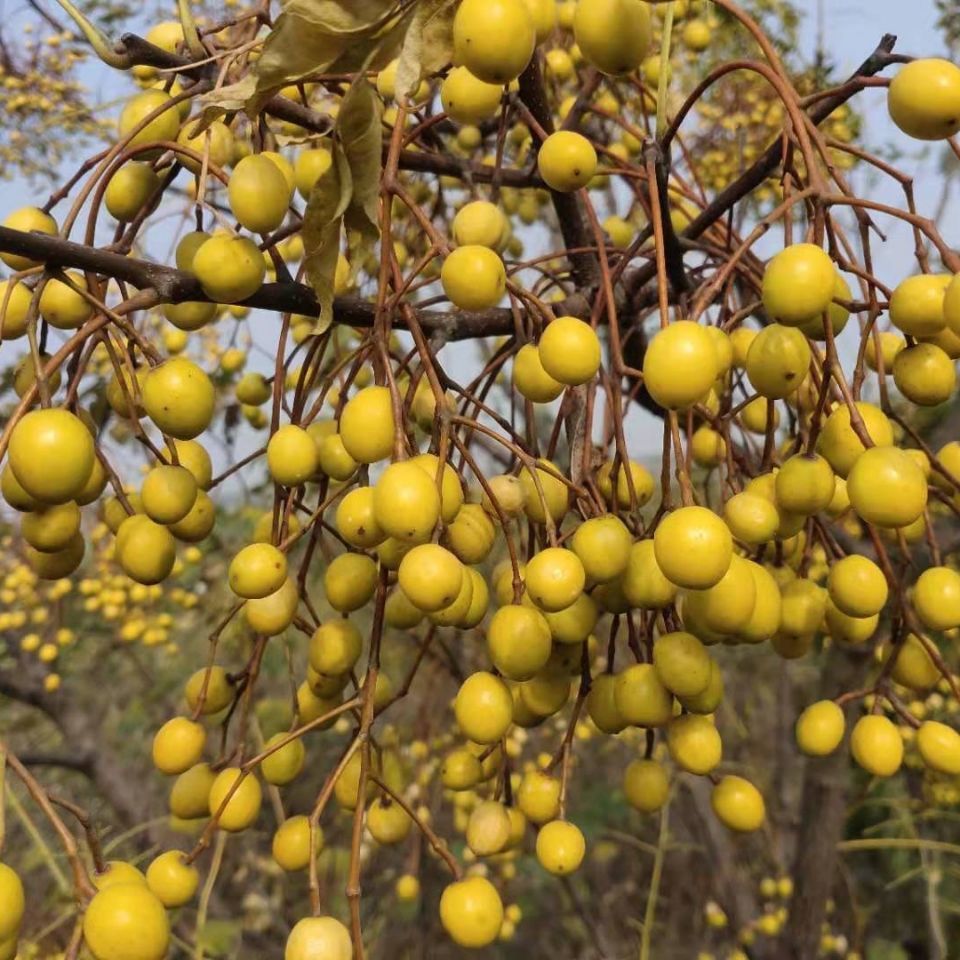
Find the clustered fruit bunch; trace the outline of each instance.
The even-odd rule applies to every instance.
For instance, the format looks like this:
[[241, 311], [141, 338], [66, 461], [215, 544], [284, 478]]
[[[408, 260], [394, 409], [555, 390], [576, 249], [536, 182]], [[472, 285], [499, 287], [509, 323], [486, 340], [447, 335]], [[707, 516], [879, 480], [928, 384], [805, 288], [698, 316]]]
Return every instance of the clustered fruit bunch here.
[[[808, 705], [795, 721], [798, 750], [822, 758], [848, 742], [853, 761], [875, 778], [922, 764], [941, 803], [957, 800], [960, 765], [954, 638], [960, 625], [960, 574], [942, 540], [960, 510], [960, 442], [925, 443], [923, 413], [954, 398], [960, 343], [960, 260], [926, 218], [854, 196], [835, 157], [851, 134], [847, 101], [868, 78], [806, 101], [754, 21], [729, 0], [716, 3], [754, 57], [742, 115], [723, 113], [671, 77], [717, 40], [714, 4], [617, 0], [470, 0], [320, 4], [331, 19], [309, 24], [290, 11], [268, 32], [247, 15], [201, 30], [189, 19], [153, 27], [151, 57], [125, 56], [142, 91], [125, 101], [110, 148], [46, 205], [17, 210], [0, 231], [2, 339], [21, 347], [12, 383], [19, 399], [1, 436], [0, 494], [17, 517], [0, 602], [23, 651], [50, 665], [77, 638], [69, 622], [49, 622], [42, 605], [74, 591], [126, 641], [169, 648], [199, 593], [177, 582], [209, 550], [224, 480], [267, 477], [271, 503], [219, 573], [231, 593], [204, 660], [191, 666], [182, 709], [155, 732], [152, 763], [170, 782], [171, 815], [205, 823], [192, 851], [164, 850], [142, 872], [124, 861], [78, 865], [83, 941], [96, 960], [161, 960], [170, 945], [170, 913], [193, 901], [214, 838], [262, 826], [265, 789], [281, 813], [271, 853], [282, 870], [302, 873], [313, 911], [289, 932], [286, 960], [342, 960], [362, 953], [358, 897], [351, 895], [349, 924], [324, 913], [316, 867], [329, 800], [351, 814], [351, 891], [360, 881], [360, 844], [399, 845], [418, 832], [453, 877], [434, 908], [455, 943], [476, 948], [510, 935], [521, 915], [490, 879], [528, 849], [547, 873], [565, 877], [580, 868], [588, 844], [569, 814], [582, 742], [609, 736], [626, 746], [621, 789], [638, 812], [656, 814], [679, 776], [710, 778], [713, 814], [734, 834], [761, 830], [766, 817], [763, 785], [724, 755], [720, 709], [728, 647], [753, 644], [789, 660], [839, 646], [873, 651], [862, 687]], [[960, 131], [960, 67], [930, 58], [898, 64], [887, 93], [890, 116], [906, 136], [943, 141]], [[252, 735], [266, 652], [291, 637], [296, 709], [288, 725], [260, 741]], [[762, 130], [735, 164], [724, 145], [694, 165], [669, 159], [683, 143], [682, 120], [699, 103], [700, 117]], [[917, 268], [891, 280], [871, 274], [870, 227], [879, 218], [905, 221], [916, 236]], [[784, 147], [755, 197], [756, 227], [747, 233], [710, 200], [774, 143]], [[197, 229], [179, 232], [170, 267], [139, 256], [176, 183], [187, 190]], [[385, 722], [408, 695], [434, 705], [433, 743], [400, 744]], [[25, 895], [14, 869], [1, 863], [0, 956], [14, 957]], [[652, 472], [632, 450], [651, 412], [663, 428], [662, 460]], [[220, 465], [209, 443], [218, 426], [251, 440], [251, 452]], [[316, 776], [316, 802], [296, 813], [284, 809], [284, 786]], [[306, 762], [312, 742], [340, 736], [340, 761], [324, 772]], [[445, 806], [465, 841], [459, 858], [433, 827]], [[788, 916], [780, 902], [758, 922], [773, 936]], [[468, 669], [454, 685], [444, 667], [450, 647]], [[397, 882], [400, 899], [419, 896], [412, 871]], [[115, 224], [113, 243], [94, 247], [95, 226]], [[829, 142], [808, 112], [828, 104]], [[66, 242], [86, 217], [85, 254]], [[14, 611], [30, 597], [40, 606], [28, 617]], [[771, 879], [770, 902], [790, 896]], [[547, 240], [522, 225], [547, 222]], [[733, 83], [721, 67], [708, 87]], [[471, 353], [447, 344], [478, 340]]]

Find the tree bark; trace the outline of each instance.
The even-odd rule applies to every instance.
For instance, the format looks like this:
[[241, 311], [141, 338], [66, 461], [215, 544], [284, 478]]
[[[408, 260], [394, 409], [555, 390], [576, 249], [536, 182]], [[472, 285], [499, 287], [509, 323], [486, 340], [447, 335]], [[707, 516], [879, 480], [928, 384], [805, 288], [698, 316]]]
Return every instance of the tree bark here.
[[[831, 756], [821, 759], [811, 759], [806, 762], [794, 872], [794, 895], [783, 939], [786, 956], [794, 960], [815, 960], [818, 954], [822, 924], [826, 914], [826, 905], [834, 885], [838, 857], [837, 846], [842, 838], [845, 825], [850, 774], [850, 757], [845, 742]], [[834, 645], [825, 658], [818, 699], [828, 699], [857, 686], [862, 680], [864, 669], [869, 660], [869, 652]], [[849, 704], [846, 710], [848, 728], [858, 705]]]

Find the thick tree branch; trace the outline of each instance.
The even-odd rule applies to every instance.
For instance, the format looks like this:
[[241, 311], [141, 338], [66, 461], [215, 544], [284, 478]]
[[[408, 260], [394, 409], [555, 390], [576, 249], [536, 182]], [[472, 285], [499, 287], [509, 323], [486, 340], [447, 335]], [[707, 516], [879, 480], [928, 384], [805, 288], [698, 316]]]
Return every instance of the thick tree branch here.
[[[0, 226], [0, 251], [26, 256], [52, 267], [78, 269], [121, 280], [138, 289], [154, 289], [162, 302], [209, 301], [198, 281], [190, 274], [170, 267], [39, 233], [29, 233]], [[428, 336], [448, 341], [507, 335], [515, 330], [515, 320], [511, 309], [495, 308], [477, 313], [436, 310], [418, 310], [418, 322]], [[243, 302], [247, 307], [319, 317], [319, 304], [311, 288], [304, 284], [290, 281], [264, 284], [256, 294]], [[363, 328], [373, 326], [376, 304], [356, 297], [337, 297], [334, 303], [334, 323]], [[589, 304], [583, 296], [573, 294], [557, 305], [564, 313], [581, 317], [589, 315]], [[406, 326], [399, 314], [393, 325], [400, 330]]]

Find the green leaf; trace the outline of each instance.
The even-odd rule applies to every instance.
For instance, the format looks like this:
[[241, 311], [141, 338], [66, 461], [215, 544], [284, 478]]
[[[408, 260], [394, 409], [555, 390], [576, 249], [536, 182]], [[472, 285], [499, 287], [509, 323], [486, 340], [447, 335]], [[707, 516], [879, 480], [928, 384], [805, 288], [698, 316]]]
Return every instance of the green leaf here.
[[238, 112], [246, 108], [247, 103], [256, 91], [256, 76], [251, 72], [245, 75], [240, 81], [208, 92], [198, 98], [200, 109], [200, 130], [205, 129], [216, 120], [230, 112]]
[[277, 20], [273, 29], [266, 39], [261, 56], [256, 63], [256, 95], [252, 97], [247, 109], [252, 115], [258, 113], [264, 101], [282, 86], [314, 73], [326, 72], [351, 42], [349, 37], [333, 33], [308, 21], [302, 17], [283, 13]]
[[284, 13], [296, 15], [320, 27], [332, 34], [365, 34], [382, 24], [396, 5], [394, 0], [288, 0], [283, 5]]
[[373, 236], [377, 235], [382, 149], [381, 101], [373, 87], [361, 77], [351, 87], [341, 102], [337, 120], [337, 130], [349, 166], [352, 179], [352, 195], [345, 216], [347, 227]]
[[305, 211], [302, 232], [305, 251], [304, 264], [307, 277], [320, 303], [320, 321], [324, 328], [331, 322], [335, 272], [340, 246], [341, 229], [344, 215], [353, 197], [353, 185], [350, 166], [345, 151], [337, 142], [332, 147], [333, 162], [312, 188]]
[[454, 0], [423, 0], [416, 7], [413, 17], [404, 39], [399, 59], [395, 84], [397, 101], [403, 102], [412, 96], [424, 75], [435, 73], [452, 60], [452, 27], [455, 10]]

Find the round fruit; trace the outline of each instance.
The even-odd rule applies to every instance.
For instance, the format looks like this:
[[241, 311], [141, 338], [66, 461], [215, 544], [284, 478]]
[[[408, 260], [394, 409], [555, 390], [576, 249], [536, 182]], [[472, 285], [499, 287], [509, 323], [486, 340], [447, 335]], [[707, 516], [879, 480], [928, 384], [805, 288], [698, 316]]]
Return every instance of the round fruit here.
[[267, 463], [271, 478], [274, 482], [286, 487], [298, 487], [314, 476], [319, 465], [319, 458], [315, 442], [308, 432], [301, 427], [293, 424], [288, 424], [281, 427], [271, 437], [267, 446]]
[[936, 772], [954, 777], [960, 774], [960, 733], [945, 724], [935, 721], [924, 721], [916, 732], [916, 744], [925, 765]]
[[168, 524], [176, 523], [184, 518], [195, 504], [198, 493], [197, 483], [192, 473], [185, 466], [161, 465], [151, 469], [145, 478], [141, 490], [141, 496], [145, 513], [157, 523]]
[[[749, 623], [756, 605], [756, 586], [752, 571], [748, 563], [735, 554], [727, 571], [717, 584], [705, 590], [690, 590], [684, 595], [683, 614], [684, 622], [688, 619], [716, 634], [724, 635], [737, 633]], [[682, 691], [674, 690], [680, 696]]]
[[[833, 410], [825, 422], [818, 441], [817, 449], [828, 461], [836, 474], [845, 479], [852, 466], [864, 449], [864, 445], [851, 424], [850, 408], [845, 404], [841, 404]], [[891, 446], [894, 440], [892, 423], [879, 408], [869, 403], [857, 402], [855, 406], [868, 436], [877, 447]]]
[[125, 573], [134, 580], [145, 585], [159, 584], [171, 574], [176, 558], [176, 547], [174, 537], [169, 528], [156, 523], [146, 516], [138, 514], [124, 520], [117, 531], [116, 544], [116, 555]]
[[805, 336], [801, 331], [778, 324], [771, 324], [763, 329], [754, 340], [747, 355], [746, 370], [751, 383], [761, 396], [771, 399], [784, 398], [795, 391], [807, 375], [811, 360], [811, 351]]
[[850, 746], [854, 760], [865, 770], [875, 776], [890, 777], [898, 771], [901, 765], [903, 756], [903, 742], [896, 727], [887, 717], [880, 715], [869, 715], [860, 718], [855, 725], [851, 735]]
[[518, 77], [529, 63], [536, 44], [535, 25], [524, 0], [463, 0], [457, 10], [453, 24], [453, 55], [455, 63], [464, 65], [477, 78], [491, 84], [505, 84]]
[[570, 541], [572, 550], [580, 559], [587, 578], [594, 582], [607, 582], [620, 576], [627, 569], [632, 546], [629, 531], [619, 518], [611, 513], [586, 520], [577, 528]]
[[583, 591], [585, 584], [585, 574], [583, 566], [576, 553], [565, 548], [551, 547], [540, 551], [531, 558], [526, 567], [525, 580], [528, 595], [541, 609], [550, 612], [556, 612], [570, 606]]
[[949, 400], [956, 388], [957, 378], [954, 362], [942, 348], [933, 343], [924, 342], [900, 351], [895, 358], [893, 365], [894, 382], [903, 396], [913, 403], [922, 406], [936, 406]]
[[0, 281], [0, 340], [7, 341], [20, 338], [27, 332], [27, 319], [32, 298], [32, 292], [22, 282]]
[[144, 883], [121, 883], [108, 886], [97, 893], [87, 906], [83, 920], [84, 940], [88, 949], [99, 960], [162, 960], [167, 954], [170, 936], [169, 922], [163, 904]]
[[399, 585], [408, 598], [419, 608], [425, 612], [434, 612], [450, 605], [457, 597], [460, 591], [464, 574], [462, 565], [455, 555], [439, 545], [424, 543], [413, 547], [401, 560], [398, 571]]
[[660, 809], [666, 801], [669, 794], [669, 780], [663, 767], [659, 762], [649, 759], [632, 760], [624, 772], [623, 785], [624, 794], [631, 806], [643, 813], [651, 813]]
[[524, 344], [515, 355], [513, 365], [513, 383], [516, 390], [524, 397], [535, 403], [548, 403], [557, 398], [564, 390], [564, 384], [556, 380], [544, 369], [537, 346], [530, 344]]
[[552, 647], [551, 630], [544, 616], [537, 609], [524, 605], [510, 604], [500, 608], [491, 619], [487, 631], [487, 643], [492, 664], [505, 676], [516, 681], [528, 680], [544, 667], [549, 659]]
[[24, 514], [21, 523], [21, 534], [26, 541], [38, 551], [50, 553], [65, 549], [79, 533], [81, 517], [79, 508], [75, 502], [69, 501], [63, 504], [52, 505], [38, 511]]
[[[120, 115], [118, 123], [118, 132], [120, 140], [125, 140], [127, 149], [157, 141], [176, 141], [180, 128], [180, 114], [171, 102], [171, 97], [162, 90], [151, 89], [136, 95], [127, 102]], [[141, 158], [150, 159], [159, 151], [138, 154]], [[146, 121], [147, 116], [157, 111], [161, 111], [153, 119]]]
[[541, 458], [533, 473], [525, 467], [521, 471], [519, 478], [523, 496], [523, 509], [529, 519], [536, 523], [545, 523], [548, 515], [558, 524], [566, 514], [569, 504], [570, 495], [568, 486], [557, 476], [562, 474], [555, 465]]
[[[551, 134], [541, 144], [537, 158], [538, 170], [545, 183], [554, 190], [563, 193], [573, 192], [587, 185], [596, 173], [597, 165], [597, 155], [592, 143], [586, 137], [572, 131], [561, 130]], [[595, 351], [599, 354], [599, 343]]]
[[488, 672], [480, 671], [469, 676], [462, 684], [455, 698], [454, 710], [458, 726], [465, 736], [476, 743], [489, 744], [498, 742], [510, 726], [513, 710], [513, 702], [509, 689], [501, 679]]
[[[345, 452], [357, 463], [373, 463], [388, 457], [392, 453], [395, 440], [395, 426], [392, 402], [389, 388], [381, 386], [371, 386], [361, 390], [346, 403], [341, 414], [339, 425], [339, 438]], [[324, 457], [324, 447], [321, 447], [321, 467], [331, 475], [335, 474], [328, 467], [330, 452]], [[336, 479], [345, 479], [355, 470], [355, 463], [344, 476], [335, 476]]]
[[632, 544], [627, 566], [620, 582], [624, 596], [630, 606], [659, 609], [671, 605], [677, 593], [677, 586], [665, 577], [657, 562], [654, 540], [646, 539]]
[[[8, 451], [8, 463], [14, 477], [28, 495], [41, 503], [57, 504], [76, 499], [86, 484], [93, 469], [95, 457], [94, 439], [86, 426], [78, 417], [66, 410], [52, 408], [27, 412], [16, 424], [10, 436]], [[56, 463], [57, 469], [50, 469], [51, 463]]]
[[836, 285], [836, 268], [828, 255], [820, 247], [807, 243], [798, 243], [787, 247], [771, 259], [765, 269], [762, 284], [762, 300], [765, 310], [779, 323], [793, 327], [818, 319], [830, 308]]
[[87, 285], [84, 275], [76, 271], [67, 271], [66, 274], [73, 286], [51, 277], [45, 285], [39, 299], [39, 309], [41, 317], [52, 326], [64, 330], [78, 329], [93, 315], [93, 306], [78, 291], [87, 291]]
[[541, 770], [533, 770], [524, 774], [516, 791], [516, 800], [518, 808], [530, 822], [539, 825], [554, 819], [559, 815], [561, 795], [561, 784], [558, 779]]
[[457, 247], [447, 256], [442, 265], [440, 277], [444, 293], [454, 306], [463, 310], [476, 312], [485, 310], [497, 305], [506, 291], [506, 275], [503, 262], [496, 252], [485, 246], [474, 244]]
[[614, 75], [625, 75], [636, 69], [642, 62], [650, 47], [652, 35], [650, 7], [640, 0], [578, 0], [573, 18], [574, 38], [584, 58], [603, 73]]
[[211, 237], [201, 245], [194, 256], [191, 268], [209, 298], [218, 303], [236, 303], [247, 299], [259, 290], [265, 277], [265, 262], [262, 254], [254, 242], [246, 237], [218, 234]]
[[509, 842], [511, 831], [510, 815], [504, 805], [497, 801], [483, 801], [476, 806], [471, 813], [467, 822], [465, 836], [468, 847], [476, 856], [492, 856], [503, 851]]
[[844, 613], [852, 617], [869, 617], [880, 612], [887, 600], [888, 590], [886, 579], [878, 566], [868, 558], [854, 554], [835, 562], [831, 567], [827, 585], [833, 603]]
[[503, 920], [503, 906], [499, 894], [489, 880], [478, 875], [450, 883], [442, 893], [440, 903], [440, 916], [443, 927], [453, 940], [460, 946], [474, 948], [486, 947], [498, 937]]
[[309, 663], [319, 674], [336, 675], [347, 673], [352, 670], [361, 654], [363, 643], [361, 633], [351, 621], [341, 618], [326, 621], [317, 628], [311, 639], [309, 649]]
[[201, 724], [184, 717], [175, 717], [165, 723], [157, 732], [153, 740], [152, 755], [154, 765], [160, 772], [170, 775], [183, 773], [199, 761], [206, 741], [206, 733]]
[[700, 640], [692, 634], [684, 632], [674, 632], [662, 635], [654, 642], [653, 661], [659, 681], [669, 690], [678, 696], [696, 696], [705, 690], [710, 680], [711, 670], [711, 662], [710, 657]]
[[15, 937], [18, 932], [25, 910], [25, 898], [23, 885], [18, 874], [6, 864], [0, 862], [0, 900], [4, 905], [4, 910], [0, 918], [0, 941]]
[[673, 697], [660, 680], [654, 666], [638, 662], [617, 673], [614, 692], [617, 711], [624, 723], [642, 727], [657, 727], [667, 725], [673, 714]]
[[214, 412], [215, 392], [209, 377], [195, 364], [186, 358], [174, 357], [151, 369], [143, 384], [142, 401], [145, 412], [162, 432], [179, 440], [190, 440], [204, 431], [210, 423]]
[[[451, 70], [441, 85], [440, 92], [442, 107], [450, 118], [460, 124], [479, 124], [494, 117], [499, 109], [503, 93], [503, 86], [499, 83], [488, 83], [478, 78], [466, 66], [457, 66]], [[456, 218], [454, 224], [454, 235], [458, 243], [471, 243], [482, 241], [461, 239], [457, 231]], [[496, 247], [500, 238], [499, 232], [496, 243], [483, 245]]]
[[[292, 782], [299, 775], [303, 768], [305, 760], [305, 748], [301, 739], [294, 739], [278, 747], [260, 763], [260, 768], [265, 780], [269, 783], [278, 786], [282, 786]], [[282, 732], [274, 735], [265, 743], [265, 748], [272, 748], [286, 740], [288, 735]]]
[[912, 600], [914, 609], [918, 617], [928, 629], [939, 631], [949, 630], [960, 625], [960, 573], [948, 567], [942, 566], [933, 566], [926, 569], [917, 580], [913, 589]]
[[891, 82], [888, 91], [888, 110], [896, 125], [909, 136], [922, 140], [943, 140], [960, 131], [960, 68], [949, 61], [937, 58], [918, 59], [903, 66]]
[[376, 588], [378, 572], [376, 562], [370, 557], [355, 553], [345, 553], [335, 558], [328, 566], [324, 574], [324, 588], [328, 603], [338, 612], [349, 613], [362, 607], [371, 599]]
[[572, 823], [562, 820], [553, 820], [542, 827], [538, 833], [536, 843], [536, 855], [539, 862], [548, 872], [560, 876], [568, 875], [578, 869], [584, 858], [586, 847], [582, 832]]
[[[58, 232], [58, 227], [54, 218], [37, 207], [29, 206], [18, 209], [6, 217], [2, 223], [4, 227], [25, 232], [37, 232], [50, 236], [56, 236]], [[23, 271], [39, 265], [39, 262], [24, 256], [7, 253], [0, 253], [0, 259], [14, 271]]]
[[399, 804], [386, 797], [375, 802], [367, 809], [366, 824], [371, 835], [376, 842], [382, 845], [390, 845], [401, 843], [409, 835], [412, 825], [410, 817], [404, 808]]
[[249, 827], [256, 819], [260, 809], [262, 798], [262, 792], [259, 782], [254, 775], [249, 774], [241, 780], [242, 773], [238, 767], [227, 767], [217, 775], [211, 786], [209, 796], [209, 813], [213, 818], [223, 808], [218, 821], [219, 827], [229, 832], [239, 832]]
[[542, 333], [538, 347], [541, 362], [547, 373], [561, 383], [575, 386], [592, 380], [599, 368], [601, 360], [600, 343], [596, 333], [590, 325], [575, 317], [561, 316], [550, 322]]
[[722, 760], [722, 744], [720, 736], [713, 721], [702, 715], [687, 714], [671, 720], [667, 727], [667, 745], [671, 757], [678, 767], [690, 773], [698, 775], [705, 775], [711, 772]]
[[732, 539], [729, 528], [709, 509], [697, 506], [680, 507], [668, 514], [659, 522], [654, 535], [655, 560], [665, 577], [678, 586], [690, 589], [706, 589], [718, 583], [730, 567], [732, 554]]
[[199, 872], [192, 864], [184, 863], [184, 856], [179, 850], [170, 850], [159, 855], [152, 861], [146, 872], [146, 884], [150, 890], [166, 908], [170, 909], [182, 906], [189, 902], [196, 893], [199, 883]]
[[926, 506], [928, 493], [926, 480], [921, 469], [909, 454], [897, 447], [873, 447], [860, 455], [850, 470], [847, 480], [847, 491], [852, 507], [864, 521], [886, 528], [904, 527], [915, 521], [923, 512]]
[[726, 827], [739, 832], [751, 832], [761, 828], [765, 819], [765, 807], [762, 795], [752, 783], [738, 776], [729, 775], [724, 777], [714, 786], [711, 796], [711, 805], [718, 818]]
[[284, 960], [353, 960], [353, 947], [351, 937], [347, 928], [333, 917], [310, 917], [299, 920], [289, 934], [285, 947]]
[[895, 288], [891, 297], [889, 309], [891, 322], [905, 334], [920, 338], [934, 336], [944, 329], [946, 322], [944, 314], [945, 293], [952, 279], [950, 274], [922, 274], [906, 278]]
[[[275, 833], [272, 842], [272, 854], [274, 859], [284, 871], [293, 872], [308, 868], [311, 858], [310, 829], [308, 816], [298, 815], [289, 818], [281, 824]], [[323, 833], [319, 826], [315, 826], [313, 852], [319, 853], [323, 845]]]
[[254, 543], [242, 548], [231, 561], [228, 572], [228, 579], [231, 590], [239, 597], [246, 599], [259, 599], [272, 594], [282, 586], [287, 576], [287, 558], [277, 547], [267, 543]]
[[406, 543], [424, 543], [429, 540], [440, 518], [441, 508], [441, 497], [434, 478], [420, 466], [410, 461], [403, 461], [389, 465], [374, 486], [373, 499], [374, 516], [378, 525], [387, 535]]
[[284, 221], [291, 198], [292, 189], [278, 165], [267, 156], [254, 154], [242, 158], [235, 166], [229, 181], [228, 193], [231, 210], [239, 223], [248, 230], [255, 233], [268, 233], [278, 228]]
[[233, 699], [234, 689], [223, 667], [214, 665], [208, 669], [203, 667], [193, 673], [185, 686], [185, 698], [191, 710], [196, 710], [203, 697], [203, 703], [199, 713], [203, 715], [213, 715], [226, 708]]
[[808, 756], [822, 757], [833, 753], [841, 743], [845, 729], [845, 719], [843, 711], [837, 704], [830, 700], [821, 700], [810, 705], [801, 713], [796, 722], [795, 735], [799, 749]]
[[810, 516], [826, 508], [833, 498], [835, 491], [835, 476], [830, 466], [824, 458], [818, 455], [798, 454], [787, 459], [777, 474], [775, 483], [777, 506], [791, 513]]
[[702, 400], [712, 386], [718, 375], [718, 361], [713, 339], [705, 327], [691, 321], [676, 321], [658, 331], [650, 341], [644, 356], [643, 369], [644, 384], [651, 397], [665, 409], [685, 409]]
[[104, 201], [109, 213], [119, 221], [132, 221], [155, 194], [161, 182], [159, 176], [149, 164], [130, 160], [114, 173], [104, 194]]

